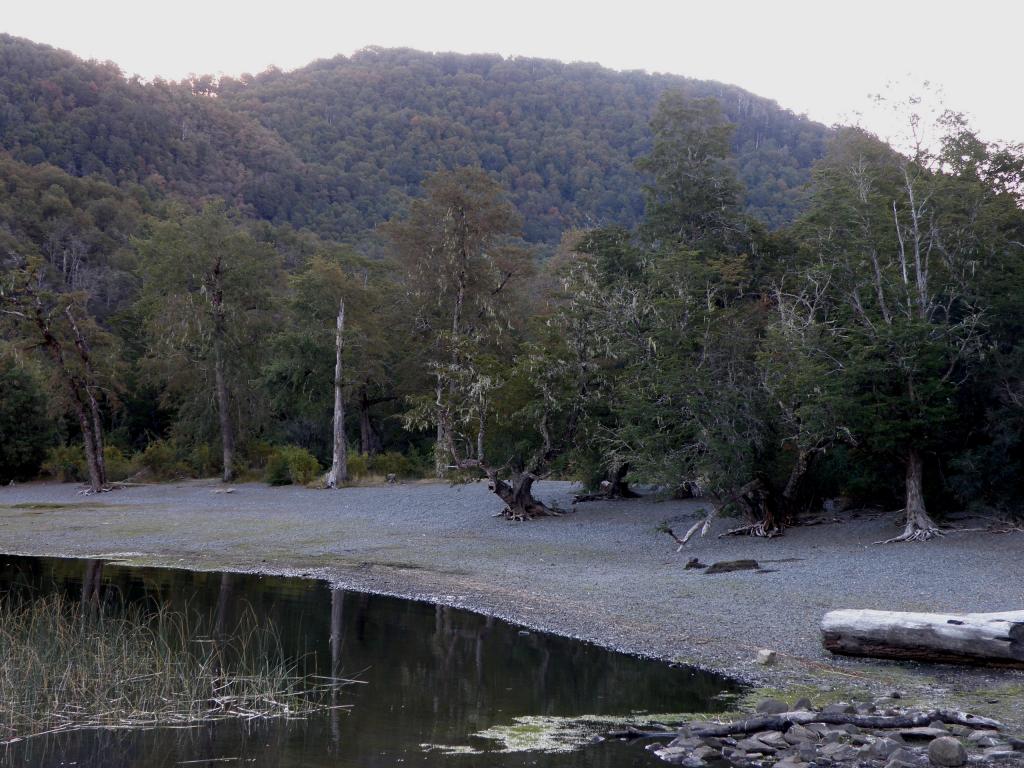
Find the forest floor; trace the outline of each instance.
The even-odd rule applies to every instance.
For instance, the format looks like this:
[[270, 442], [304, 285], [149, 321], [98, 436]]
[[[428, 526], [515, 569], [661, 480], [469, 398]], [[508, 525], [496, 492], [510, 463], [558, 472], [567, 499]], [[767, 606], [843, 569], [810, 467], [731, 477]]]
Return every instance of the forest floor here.
[[[482, 483], [453, 487], [438, 482], [326, 490], [244, 484], [226, 488], [213, 480], [131, 487], [98, 496], [80, 496], [75, 485], [38, 483], [0, 488], [0, 553], [46, 556], [96, 557], [144, 565], [311, 576], [350, 588], [435, 601], [502, 617], [525, 626], [589, 640], [616, 649], [719, 670], [753, 684], [751, 695], [810, 696], [814, 701], [859, 700], [899, 690], [910, 705], [956, 706], [1024, 727], [1024, 672], [834, 658], [820, 647], [818, 625], [824, 612], [838, 608], [972, 612], [1024, 608], [1024, 533], [955, 532], [929, 543], [875, 545], [898, 532], [898, 514], [852, 513], [814, 525], [790, 528], [779, 538], [716, 537], [731, 521], [719, 521], [710, 536], [693, 540], [681, 554], [657, 525], [669, 519], [678, 532], [701, 513], [700, 502], [642, 499], [583, 503], [564, 516], [514, 524], [493, 516], [502, 506]], [[683, 567], [695, 555], [705, 563], [744, 558], [757, 559], [762, 569], [710, 575]], [[569, 510], [574, 486], [547, 481], [538, 485], [539, 496]], [[755, 654], [764, 647], [779, 652], [776, 666], [758, 666]], [[974, 528], [980, 523], [962, 518], [955, 525]]]

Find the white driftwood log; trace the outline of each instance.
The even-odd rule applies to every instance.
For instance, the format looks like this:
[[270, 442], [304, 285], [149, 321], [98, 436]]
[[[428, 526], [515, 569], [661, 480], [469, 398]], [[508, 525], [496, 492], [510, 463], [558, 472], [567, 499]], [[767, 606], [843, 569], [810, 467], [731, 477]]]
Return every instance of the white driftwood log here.
[[857, 610], [831, 611], [824, 616], [821, 627], [823, 646], [835, 654], [927, 661], [1003, 666], [1024, 667], [1024, 610], [996, 613], [945, 614]]

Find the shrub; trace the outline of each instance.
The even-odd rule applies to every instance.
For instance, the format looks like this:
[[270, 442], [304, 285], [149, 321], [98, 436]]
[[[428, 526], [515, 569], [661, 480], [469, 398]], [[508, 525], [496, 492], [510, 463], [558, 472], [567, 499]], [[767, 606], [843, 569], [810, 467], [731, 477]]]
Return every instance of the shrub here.
[[208, 443], [200, 443], [192, 448], [189, 454], [187, 462], [193, 475], [199, 477], [210, 477], [218, 474], [221, 468], [221, 462], [215, 451], [211, 447]]
[[394, 451], [390, 451], [373, 456], [370, 460], [370, 468], [373, 473], [384, 476], [393, 474], [397, 477], [414, 477], [420, 474], [414, 461], [404, 454]]
[[126, 479], [135, 473], [136, 469], [135, 462], [124, 454], [118, 447], [108, 445], [104, 447], [104, 462], [108, 481], [120, 481]]
[[42, 465], [43, 474], [63, 482], [83, 482], [88, 476], [83, 445], [60, 445], [50, 448]]
[[176, 448], [169, 440], [156, 440], [149, 444], [138, 459], [139, 463], [151, 472], [154, 478], [161, 480], [179, 479], [190, 475], [189, 467], [180, 457]]
[[275, 449], [267, 459], [265, 478], [270, 485], [278, 485], [297, 484], [304, 485], [311, 482], [319, 476], [321, 469], [319, 462], [308, 450], [297, 446], [282, 446]]
[[347, 468], [350, 479], [360, 479], [368, 476], [371, 472], [371, 458], [365, 454], [350, 452], [347, 457]]

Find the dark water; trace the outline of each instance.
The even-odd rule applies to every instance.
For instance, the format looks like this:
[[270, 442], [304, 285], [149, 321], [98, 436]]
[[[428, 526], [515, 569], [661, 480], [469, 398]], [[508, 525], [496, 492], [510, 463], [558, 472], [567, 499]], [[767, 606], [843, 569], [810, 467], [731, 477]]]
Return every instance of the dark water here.
[[[735, 685], [720, 677], [608, 651], [579, 641], [523, 630], [499, 620], [432, 604], [341, 590], [313, 580], [126, 567], [79, 560], [0, 557], [0, 591], [64, 592], [76, 597], [98, 577], [105, 599], [149, 600], [192, 611], [206, 611], [231, 627], [231, 617], [249, 606], [260, 616], [274, 622], [289, 653], [315, 655], [316, 668], [324, 674], [341, 673], [367, 683], [345, 688], [341, 696], [351, 709], [321, 713], [303, 721], [223, 722], [186, 730], [87, 731], [34, 740], [0, 752], [0, 763], [30, 766], [244, 766], [449, 766], [453, 768], [519, 766], [613, 768], [659, 764], [641, 745], [606, 742], [559, 753], [532, 751], [502, 752], [503, 743], [472, 735], [493, 726], [513, 725], [517, 716], [621, 716], [723, 709]], [[475, 754], [451, 754], [423, 748], [424, 743], [473, 747]]]

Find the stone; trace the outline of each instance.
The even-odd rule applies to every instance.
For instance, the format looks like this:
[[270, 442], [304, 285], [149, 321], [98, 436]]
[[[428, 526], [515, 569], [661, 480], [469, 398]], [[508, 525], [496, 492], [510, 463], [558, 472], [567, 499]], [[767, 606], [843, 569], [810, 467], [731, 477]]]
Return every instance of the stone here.
[[838, 743], [827, 744], [820, 748], [819, 753], [825, 758], [836, 761], [854, 760], [858, 755], [857, 750], [849, 744]]
[[818, 749], [816, 745], [810, 742], [799, 745], [798, 750], [798, 754], [802, 760], [809, 762], [814, 760], [817, 756]]
[[933, 765], [945, 768], [959, 768], [967, 763], [967, 753], [963, 745], [955, 738], [947, 735], [935, 738], [930, 744], [928, 750], [928, 758]]
[[957, 724], [947, 724], [946, 727], [952, 733], [957, 736], [965, 737], [974, 732], [974, 729], [968, 726]]
[[701, 569], [707, 568], [708, 566], [700, 561], [698, 557], [694, 557], [689, 559], [684, 567], [684, 570]]
[[764, 731], [753, 734], [753, 737], [761, 742], [778, 750], [787, 748], [789, 744], [782, 733], [778, 731]]
[[856, 713], [863, 715], [869, 715], [874, 713], [877, 711], [877, 707], [871, 703], [865, 703], [856, 706]]
[[948, 729], [945, 723], [940, 720], [934, 720], [930, 722], [928, 727], [935, 729], [944, 731], [948, 732]]
[[870, 746], [871, 753], [875, 758], [884, 759], [891, 757], [897, 751], [901, 748], [900, 743], [891, 738], [883, 737], [873, 742]]
[[767, 755], [776, 753], [777, 749], [766, 744], [757, 738], [751, 737], [741, 740], [737, 744], [737, 748], [748, 753], [758, 753]]
[[855, 714], [857, 709], [850, 704], [842, 702], [827, 705], [822, 711], [823, 713], [830, 714]]
[[702, 761], [707, 762], [722, 756], [719, 750], [706, 746], [701, 746], [692, 751], [692, 756]]
[[967, 735], [968, 741], [981, 747], [990, 747], [1000, 742], [995, 738], [994, 738], [991, 731], [981, 730], [975, 730]]
[[798, 711], [809, 711], [813, 710], [813, 705], [810, 699], [806, 697], [801, 697], [796, 701], [794, 705], [794, 709]]
[[1024, 739], [1012, 737], [1008, 739], [1010, 745], [1013, 750], [1018, 751], [1024, 752]]
[[772, 698], [761, 700], [757, 705], [755, 710], [759, 713], [772, 715], [784, 713], [789, 711], [789, 706], [784, 702], [778, 699]]
[[898, 732], [905, 740], [919, 741], [932, 740], [939, 737], [949, 736], [949, 732], [944, 729], [940, 729], [928, 727], [917, 727], [913, 728], [902, 729]]
[[807, 764], [798, 757], [794, 756], [787, 756], [787, 757], [775, 763], [775, 768], [803, 768]]
[[820, 737], [828, 733], [831, 729], [826, 724], [820, 723], [811, 723], [804, 726], [809, 730], [815, 733]]
[[999, 745], [987, 748], [982, 753], [985, 758], [997, 758], [1001, 759], [1017, 757], [1018, 756], [1016, 752], [1010, 749], [1005, 745]]
[[790, 744], [797, 744], [809, 741], [818, 741], [818, 734], [803, 726], [796, 724], [788, 729], [784, 734], [784, 739]]
[[769, 666], [776, 664], [778, 658], [776, 651], [768, 649], [762, 649], [758, 651], [756, 658], [757, 663], [762, 665]]

